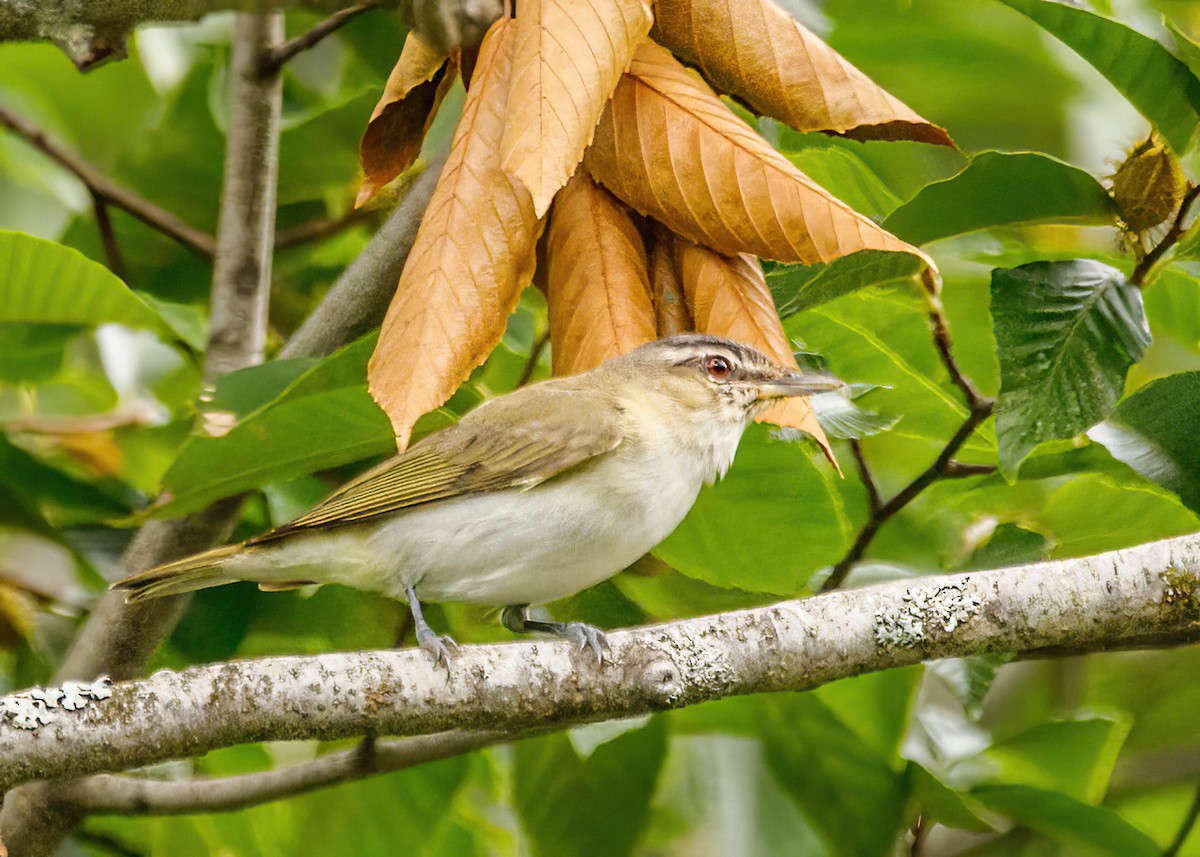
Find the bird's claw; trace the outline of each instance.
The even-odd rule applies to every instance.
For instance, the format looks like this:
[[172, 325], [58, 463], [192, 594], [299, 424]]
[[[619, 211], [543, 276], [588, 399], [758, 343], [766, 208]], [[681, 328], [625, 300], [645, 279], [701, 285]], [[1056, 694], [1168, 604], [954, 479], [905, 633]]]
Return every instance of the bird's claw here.
[[602, 665], [604, 660], [604, 651], [611, 649], [604, 633], [595, 627], [579, 622], [569, 622], [562, 627], [561, 635], [565, 638], [573, 641], [578, 645], [581, 653], [590, 649], [595, 653], [597, 665]]
[[434, 656], [434, 666], [444, 665], [449, 673], [450, 659], [458, 653], [459, 648], [456, 642], [449, 636], [439, 636], [431, 631], [417, 631], [417, 642], [420, 648], [430, 652]]

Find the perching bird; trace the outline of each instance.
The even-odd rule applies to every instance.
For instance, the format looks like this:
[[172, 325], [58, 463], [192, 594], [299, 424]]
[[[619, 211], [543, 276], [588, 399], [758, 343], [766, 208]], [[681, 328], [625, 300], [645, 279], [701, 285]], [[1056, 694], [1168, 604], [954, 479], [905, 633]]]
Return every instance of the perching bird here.
[[541, 382], [485, 402], [460, 420], [342, 486], [309, 512], [263, 535], [173, 562], [116, 582], [131, 602], [247, 580], [271, 590], [307, 583], [341, 583], [409, 602], [418, 643], [446, 662], [451, 640], [436, 636], [424, 618], [419, 602], [448, 600], [503, 607], [503, 623], [513, 631], [543, 631], [570, 638], [602, 655], [603, 635], [590, 625], [529, 620], [527, 607], [569, 596], [618, 573], [670, 535], [692, 506], [702, 485], [723, 475], [732, 462], [743, 431], [753, 417], [779, 398], [812, 394], [842, 386], [836, 379], [784, 370], [758, 351], [728, 340], [694, 334], [653, 341], [583, 374]]

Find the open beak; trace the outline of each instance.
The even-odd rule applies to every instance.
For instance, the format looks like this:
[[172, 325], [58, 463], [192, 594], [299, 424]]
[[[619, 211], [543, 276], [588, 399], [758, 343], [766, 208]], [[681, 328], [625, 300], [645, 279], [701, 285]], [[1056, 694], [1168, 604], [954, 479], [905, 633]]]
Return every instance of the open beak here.
[[845, 386], [844, 382], [832, 376], [803, 371], [801, 372], [788, 372], [775, 379], [761, 382], [757, 384], [760, 399], [782, 398], [798, 396], [806, 396], [836, 390]]

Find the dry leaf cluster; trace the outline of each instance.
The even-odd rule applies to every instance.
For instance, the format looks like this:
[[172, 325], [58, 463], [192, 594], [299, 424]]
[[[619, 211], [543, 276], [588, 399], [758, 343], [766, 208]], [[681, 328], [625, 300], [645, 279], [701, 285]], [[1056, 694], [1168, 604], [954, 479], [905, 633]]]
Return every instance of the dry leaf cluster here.
[[[714, 90], [801, 130], [842, 134], [859, 139], [908, 139], [953, 146], [948, 136], [884, 91], [769, 0], [622, 0], [516, 0], [515, 15], [495, 22], [477, 52], [443, 56], [411, 33], [362, 141], [363, 180], [359, 205], [412, 165], [437, 104], [458, 74], [468, 90], [449, 156], [389, 310], [370, 367], [370, 390], [390, 417], [402, 449], [418, 416], [443, 404], [498, 343], [522, 289], [535, 279], [548, 301], [554, 372], [560, 374], [584, 371], [653, 338], [692, 330], [725, 336], [756, 346], [787, 367], [796, 364], [763, 276], [759, 258], [811, 265], [870, 248], [921, 254], [813, 183], [742, 120]], [[826, 445], [807, 400], [797, 399], [768, 413], [769, 421], [806, 430]]]

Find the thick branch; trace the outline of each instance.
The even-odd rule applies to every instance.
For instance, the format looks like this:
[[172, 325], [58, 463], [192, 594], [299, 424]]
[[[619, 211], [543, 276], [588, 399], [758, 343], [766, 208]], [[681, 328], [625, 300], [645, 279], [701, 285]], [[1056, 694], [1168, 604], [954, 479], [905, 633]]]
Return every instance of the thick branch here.
[[1200, 534], [1087, 558], [1043, 563], [1009, 569], [897, 582], [747, 610], [610, 634], [612, 661], [598, 668], [566, 641], [464, 647], [447, 672], [434, 666], [426, 651], [408, 650], [275, 658], [200, 666], [115, 686], [112, 697], [76, 711], [48, 709], [48, 723], [31, 732], [0, 722], [0, 790], [30, 780], [120, 770], [250, 741], [341, 738], [362, 734], [425, 734], [454, 729], [516, 732], [641, 714], [740, 694], [807, 690], [842, 677], [940, 658], [999, 651], [1025, 653], [1060, 647], [1083, 651], [1135, 645], [1148, 639], [1187, 642], [1200, 635]]

